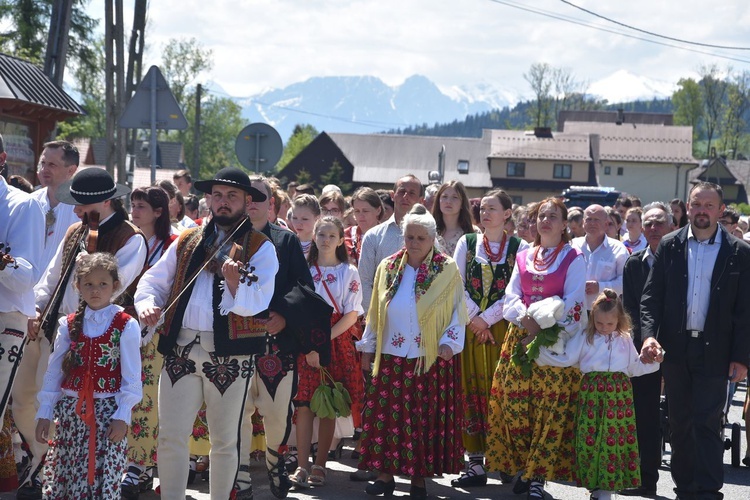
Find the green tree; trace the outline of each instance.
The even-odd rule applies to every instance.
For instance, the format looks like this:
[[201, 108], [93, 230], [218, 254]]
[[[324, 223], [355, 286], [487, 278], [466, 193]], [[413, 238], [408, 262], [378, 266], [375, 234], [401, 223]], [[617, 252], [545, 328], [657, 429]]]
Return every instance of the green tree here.
[[[220, 169], [227, 166], [239, 166], [234, 149], [236, 138], [244, 126], [244, 121], [241, 115], [241, 107], [231, 99], [214, 96], [208, 96], [201, 102], [201, 119], [199, 165], [200, 178], [210, 178]], [[185, 113], [189, 126], [184, 135], [185, 139], [183, 143], [184, 150], [191, 163], [194, 140], [195, 104], [189, 105]]]
[[703, 114], [703, 120], [705, 133], [707, 141], [706, 156], [710, 156], [714, 137], [720, 134], [721, 121], [724, 114], [725, 100], [727, 89], [727, 82], [720, 77], [720, 70], [715, 64], [710, 66], [702, 66], [699, 71], [701, 78], [700, 82], [702, 90]]
[[102, 37], [95, 41], [90, 49], [92, 53], [92, 57], [88, 64], [77, 64], [73, 72], [74, 80], [74, 88], [81, 96], [81, 105], [87, 114], [73, 118], [58, 124], [58, 138], [69, 140], [76, 138], [101, 138], [105, 136], [106, 128], [106, 120], [104, 74], [105, 63], [104, 58], [104, 39]]
[[523, 74], [523, 78], [528, 82], [534, 95], [534, 107], [530, 109], [530, 116], [533, 126], [538, 127], [542, 127], [551, 126], [552, 101], [551, 92], [553, 85], [553, 74], [554, 70], [548, 63], [533, 63], [528, 72]]
[[294, 128], [292, 133], [285, 146], [281, 157], [276, 167], [276, 171], [279, 172], [294, 158], [311, 143], [314, 138], [318, 136], [318, 132], [312, 125], [306, 124], [297, 124]]
[[745, 118], [750, 107], [750, 72], [744, 71], [733, 75], [728, 83], [726, 102], [721, 129], [722, 133], [720, 144], [722, 153], [735, 160], [742, 142], [746, 135], [747, 124]]
[[693, 78], [683, 78], [678, 81], [677, 88], [672, 96], [672, 102], [675, 108], [674, 115], [674, 121], [675, 125], [686, 126], [691, 126], [693, 135], [694, 151], [696, 143], [700, 136], [700, 130], [703, 114], [703, 105], [700, 85]]
[[312, 181], [312, 175], [306, 169], [302, 168], [296, 175], [295, 180], [298, 184], [314, 184]]
[[343, 182], [344, 171], [338, 160], [334, 160], [327, 173], [321, 175], [321, 182], [324, 186], [330, 184], [338, 186], [344, 194], [350, 193], [352, 189], [352, 184], [350, 183]]
[[[41, 64], [44, 60], [51, 13], [54, 0], [1, 0], [0, 8], [0, 51]], [[90, 64], [92, 53], [90, 47], [93, 42], [93, 37], [98, 21], [88, 16], [85, 11], [85, 6], [89, 0], [74, 0], [69, 35], [68, 57], [70, 61], [79, 64]]]

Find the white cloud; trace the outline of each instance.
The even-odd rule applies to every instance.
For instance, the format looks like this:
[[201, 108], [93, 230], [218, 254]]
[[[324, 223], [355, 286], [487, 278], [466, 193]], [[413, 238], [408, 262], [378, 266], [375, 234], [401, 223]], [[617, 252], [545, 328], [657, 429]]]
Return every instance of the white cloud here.
[[[572, 24], [512, 8], [489, 0], [327, 0], [320, 2], [297, 0], [265, 0], [200, 2], [196, 0], [159, 0], [150, 2], [147, 65], [160, 61], [159, 48], [172, 37], [195, 37], [214, 52], [214, 69], [205, 79], [215, 81], [233, 95], [249, 95], [266, 88], [286, 86], [313, 76], [340, 75], [373, 75], [394, 86], [412, 74], [422, 74], [444, 87], [492, 81], [515, 93], [528, 93], [522, 74], [536, 61], [569, 68], [581, 80], [596, 81], [621, 70], [657, 81], [676, 82], [681, 76], [691, 76], [701, 63], [716, 63], [723, 67], [729, 62], [715, 57], [657, 45]], [[728, 0], [707, 6], [703, 0], [636, 0], [612, 2], [572, 0], [579, 5], [628, 24], [670, 36], [708, 43], [749, 46], [746, 27], [750, 21], [750, 5], [744, 0]], [[615, 31], [625, 30], [554, 0], [529, 1], [507, 0], [508, 2], [550, 12]], [[750, 52], [703, 49], [708, 52], [724, 53], [750, 61]], [[103, 1], [92, 0], [88, 12], [103, 18]], [[750, 69], [748, 63], [732, 62], [735, 69]], [[133, 13], [125, 12], [128, 25]]]

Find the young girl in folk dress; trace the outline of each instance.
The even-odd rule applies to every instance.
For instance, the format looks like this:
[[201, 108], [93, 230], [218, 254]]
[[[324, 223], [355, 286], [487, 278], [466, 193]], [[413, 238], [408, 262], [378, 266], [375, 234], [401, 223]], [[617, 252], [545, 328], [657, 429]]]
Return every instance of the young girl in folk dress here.
[[[577, 476], [580, 484], [592, 491], [591, 498], [611, 499], [615, 490], [638, 487], [640, 483], [639, 456], [635, 427], [632, 386], [629, 378], [655, 372], [659, 367], [658, 363], [642, 363], [629, 335], [631, 322], [614, 290], [605, 288], [592, 305], [591, 318], [586, 330], [586, 339], [581, 350], [579, 365], [583, 376], [579, 393], [576, 426], [576, 446]], [[663, 355], [656, 359], [661, 362]]]
[[120, 480], [125, 470], [127, 458], [127, 434], [132, 408], [142, 397], [139, 325], [136, 320], [124, 313], [121, 307], [111, 304], [112, 297], [120, 285], [115, 257], [107, 253], [86, 254], [78, 263], [74, 278], [81, 297], [81, 304], [76, 312], [60, 320], [60, 325], [38, 400], [40, 405], [37, 415], [36, 439], [44, 443], [49, 437], [50, 422], [54, 414], [56, 431], [48, 452], [44, 472], [43, 497], [47, 499], [120, 499]]
[[292, 213], [291, 220], [294, 230], [299, 238], [305, 257], [308, 257], [313, 240], [313, 234], [314, 226], [321, 214], [321, 208], [317, 199], [313, 195], [303, 194], [296, 197], [292, 204]]
[[[512, 216], [512, 201], [509, 195], [501, 190], [493, 190], [482, 197], [480, 205], [480, 222], [484, 228], [484, 234], [470, 233], [465, 235], [458, 241], [454, 256], [465, 285], [465, 298], [471, 320], [467, 328], [465, 343], [461, 356], [464, 398], [463, 417], [463, 444], [469, 457], [469, 466], [465, 472], [451, 483], [455, 487], [485, 486], [487, 475], [484, 468], [484, 457], [486, 449], [486, 434], [489, 428], [488, 417], [488, 403], [494, 372], [500, 357], [500, 350], [509, 324], [503, 318], [503, 308], [505, 287], [509, 280], [517, 252], [526, 248], [528, 244], [517, 237], [508, 234], [504, 228], [506, 221]], [[512, 480], [512, 476], [502, 476], [506, 482]]]
[[630, 254], [634, 253], [647, 247], [647, 243], [644, 233], [643, 235], [642, 216], [643, 213], [641, 207], [632, 207], [626, 211], [626, 223], [627, 233], [623, 236], [622, 241]]
[[[352, 341], [351, 332], [359, 315], [363, 313], [361, 284], [357, 268], [349, 264], [344, 239], [344, 227], [340, 220], [331, 216], [324, 216], [314, 226], [314, 239], [308, 259], [316, 290], [334, 309], [331, 321], [331, 360], [327, 369], [335, 381], [343, 383], [353, 402], [361, 401], [364, 393], [363, 379], [359, 369], [359, 360]], [[314, 350], [308, 354], [300, 354], [298, 361], [299, 384], [295, 404], [297, 408], [296, 426], [298, 457], [298, 466], [291, 479], [297, 487], [320, 486], [325, 485], [327, 452], [318, 452], [310, 473], [307, 468], [313, 427], [314, 415], [309, 406], [311, 398], [321, 381], [319, 355]], [[336, 419], [321, 419], [318, 426], [319, 450], [329, 450], [333, 438]], [[353, 405], [352, 412], [358, 412], [362, 409]]]

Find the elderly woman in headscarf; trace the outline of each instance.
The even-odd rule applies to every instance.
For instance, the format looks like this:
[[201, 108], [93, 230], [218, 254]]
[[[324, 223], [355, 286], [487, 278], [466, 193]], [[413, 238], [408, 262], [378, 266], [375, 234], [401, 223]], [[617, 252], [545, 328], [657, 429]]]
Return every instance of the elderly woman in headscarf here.
[[359, 468], [378, 471], [378, 478], [365, 489], [368, 494], [391, 496], [395, 488], [394, 475], [410, 476], [411, 480], [410, 498], [426, 498], [425, 477], [459, 473], [463, 465], [462, 436], [460, 422], [461, 382], [460, 367], [457, 355], [463, 349], [465, 328], [468, 318], [459, 268], [452, 258], [438, 251], [435, 246], [436, 222], [422, 205], [417, 204], [402, 220], [405, 247], [381, 262], [376, 272], [365, 332], [358, 346], [362, 353], [362, 369], [369, 372], [372, 362], [372, 384], [367, 388]]

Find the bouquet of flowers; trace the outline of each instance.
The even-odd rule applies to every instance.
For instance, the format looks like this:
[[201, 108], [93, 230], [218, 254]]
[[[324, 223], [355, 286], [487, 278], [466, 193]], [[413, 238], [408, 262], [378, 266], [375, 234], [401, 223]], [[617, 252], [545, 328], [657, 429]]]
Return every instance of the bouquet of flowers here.
[[564, 330], [556, 323], [563, 317], [565, 305], [562, 299], [557, 296], [552, 296], [529, 305], [527, 312], [539, 325], [541, 329], [535, 338], [524, 347], [521, 341], [517, 343], [511, 357], [511, 361], [515, 366], [520, 366], [523, 374], [527, 377], [531, 375], [531, 363], [539, 357], [540, 347], [548, 347], [553, 353], [562, 354], [565, 348], [565, 339], [561, 337], [560, 332]]

